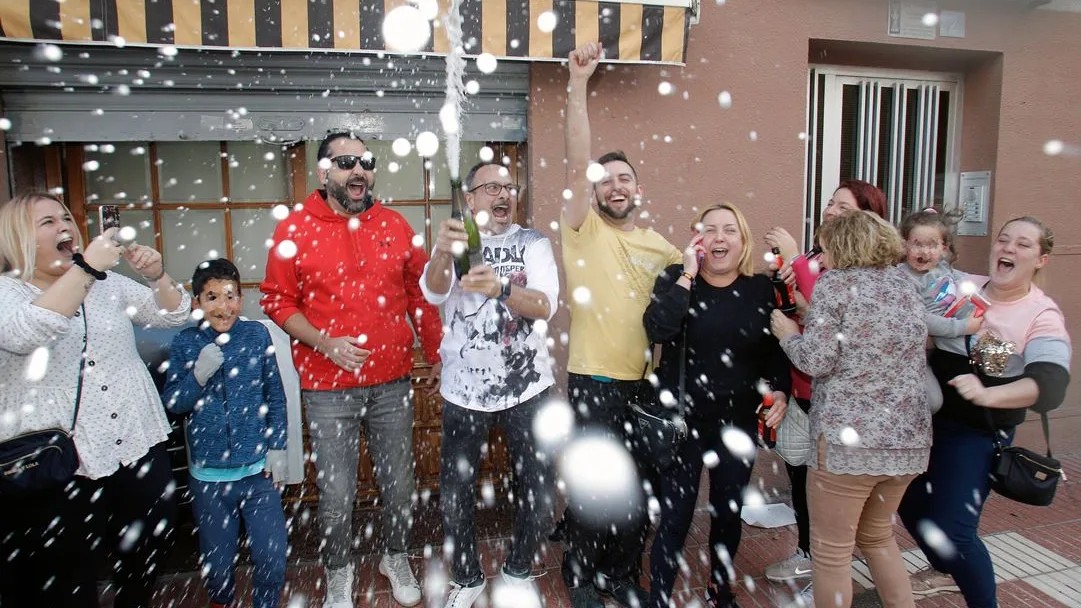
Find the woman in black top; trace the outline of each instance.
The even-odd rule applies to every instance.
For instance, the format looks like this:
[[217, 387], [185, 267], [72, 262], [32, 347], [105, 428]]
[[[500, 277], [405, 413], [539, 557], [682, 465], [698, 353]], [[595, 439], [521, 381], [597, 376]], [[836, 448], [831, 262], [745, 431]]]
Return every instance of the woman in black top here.
[[[684, 264], [670, 266], [656, 281], [652, 301], [643, 318], [649, 340], [664, 345], [657, 375], [663, 403], [673, 410], [678, 406], [663, 391], [678, 399], [680, 357], [686, 344], [686, 362], [684, 399], [689, 435], [681, 447], [677, 464], [661, 476], [659, 494], [661, 521], [651, 553], [651, 608], [668, 607], [678, 570], [677, 561], [693, 518], [703, 463], [710, 467], [710, 508], [711, 605], [725, 607], [737, 606], [731, 589], [732, 565], [741, 537], [740, 511], [753, 466], [758, 419], [756, 412], [762, 402], [763, 390], [771, 390], [774, 404], [764, 419], [768, 427], [776, 427], [783, 418], [790, 384], [790, 365], [769, 329], [769, 318], [775, 302], [773, 287], [766, 276], [753, 274], [752, 243], [746, 221], [735, 205], [723, 204], [709, 207], [700, 214], [695, 225], [696, 234], [684, 254]], [[740, 439], [747, 449], [730, 451]]]

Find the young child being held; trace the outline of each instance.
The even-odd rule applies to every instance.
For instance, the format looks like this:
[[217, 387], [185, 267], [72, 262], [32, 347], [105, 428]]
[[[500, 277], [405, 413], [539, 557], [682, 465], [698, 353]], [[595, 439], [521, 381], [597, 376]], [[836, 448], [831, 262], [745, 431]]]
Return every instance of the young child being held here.
[[[954, 270], [951, 265], [955, 257], [951, 227], [943, 215], [931, 208], [909, 214], [902, 222], [900, 231], [905, 243], [905, 259], [899, 266], [915, 284], [925, 303], [925, 319], [930, 337], [957, 337], [977, 333], [982, 323], [982, 314], [985, 306], [976, 294], [967, 294], [963, 273]], [[937, 381], [928, 366], [927, 377], [929, 404], [934, 412], [942, 405], [942, 395]]]
[[213, 607], [232, 605], [235, 593], [235, 568], [241, 519], [248, 535], [254, 568], [252, 605], [258, 608], [277, 607], [284, 586], [287, 542], [286, 523], [278, 488], [284, 479], [287, 421], [285, 396], [269, 332], [260, 322], [239, 319], [243, 301], [239, 273], [234, 264], [224, 258], [200, 263], [192, 278], [193, 308], [202, 312], [200, 325], [183, 330], [172, 342], [164, 398], [167, 409], [175, 414], [189, 414], [187, 436], [190, 464], [190, 487], [208, 593]]

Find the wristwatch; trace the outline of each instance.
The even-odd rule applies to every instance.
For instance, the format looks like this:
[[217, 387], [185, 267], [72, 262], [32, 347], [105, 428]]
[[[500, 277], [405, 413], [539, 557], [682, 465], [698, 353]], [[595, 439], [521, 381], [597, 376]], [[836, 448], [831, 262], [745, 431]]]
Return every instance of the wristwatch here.
[[502, 287], [500, 296], [498, 298], [499, 301], [504, 302], [510, 297], [511, 293], [512, 284], [506, 276], [500, 279]]

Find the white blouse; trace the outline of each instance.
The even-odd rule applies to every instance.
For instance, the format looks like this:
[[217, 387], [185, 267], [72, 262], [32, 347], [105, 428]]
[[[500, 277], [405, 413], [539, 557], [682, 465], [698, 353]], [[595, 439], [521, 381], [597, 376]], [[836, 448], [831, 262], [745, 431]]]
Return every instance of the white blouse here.
[[123, 464], [131, 464], [146, 454], [151, 447], [165, 440], [170, 430], [162, 402], [150, 374], [137, 351], [133, 325], [154, 328], [179, 327], [188, 321], [192, 297], [178, 285], [183, 298], [175, 311], [159, 310], [152, 288], [110, 271], [106, 280], [93, 283], [82, 308], [69, 318], [31, 303], [43, 292], [36, 287], [12, 277], [0, 276], [0, 441], [30, 431], [56, 427], [71, 429], [84, 336], [88, 337], [80, 406], [74, 438], [81, 463], [77, 474], [92, 478], [106, 477]]

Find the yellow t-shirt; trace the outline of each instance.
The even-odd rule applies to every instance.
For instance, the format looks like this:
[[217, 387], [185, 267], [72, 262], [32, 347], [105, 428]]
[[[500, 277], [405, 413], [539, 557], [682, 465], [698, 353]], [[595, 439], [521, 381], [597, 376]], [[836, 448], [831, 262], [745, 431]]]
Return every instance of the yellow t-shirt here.
[[643, 323], [643, 315], [649, 303], [656, 277], [669, 265], [680, 262], [682, 258], [680, 251], [652, 229], [635, 228], [631, 231], [622, 231], [607, 224], [591, 207], [582, 226], [575, 232], [561, 219], [562, 253], [571, 313], [570, 346], [568, 371], [575, 374], [604, 376], [621, 380], [634, 380], [642, 377], [648, 343]]

